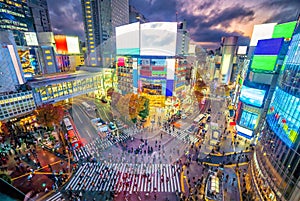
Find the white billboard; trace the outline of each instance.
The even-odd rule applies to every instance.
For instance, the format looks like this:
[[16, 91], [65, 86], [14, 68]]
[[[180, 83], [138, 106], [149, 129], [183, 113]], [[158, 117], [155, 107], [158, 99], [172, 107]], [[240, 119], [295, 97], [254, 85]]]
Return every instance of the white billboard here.
[[274, 29], [274, 28], [277, 23], [267, 23], [269, 24], [264, 24], [254, 25], [254, 26], [250, 43], [250, 46], [256, 46], [258, 41], [259, 40], [264, 39], [268, 39], [272, 38], [273, 33]]
[[136, 23], [134, 23], [122, 26], [116, 27], [116, 44], [117, 54], [120, 55], [139, 55], [140, 37], [140, 33], [139, 29], [140, 27], [140, 23], [138, 22]]
[[146, 55], [155, 56], [175, 56], [176, 52], [177, 29], [177, 22], [153, 22], [149, 23], [141, 24], [141, 51], [140, 55], [143, 55], [148, 56]]
[[171, 58], [170, 59], [166, 59], [167, 71], [167, 79], [170, 80], [174, 80], [175, 76], [175, 63], [176, 63], [175, 59]]
[[27, 32], [23, 33], [25, 34], [25, 41], [26, 39], [27, 46], [37, 46], [39, 45], [38, 42], [37, 36], [35, 32]]
[[77, 36], [66, 36], [67, 47], [68, 49], [68, 54], [80, 54], [79, 39]]
[[247, 53], [247, 46], [238, 46], [237, 56], [238, 55], [246, 55]]

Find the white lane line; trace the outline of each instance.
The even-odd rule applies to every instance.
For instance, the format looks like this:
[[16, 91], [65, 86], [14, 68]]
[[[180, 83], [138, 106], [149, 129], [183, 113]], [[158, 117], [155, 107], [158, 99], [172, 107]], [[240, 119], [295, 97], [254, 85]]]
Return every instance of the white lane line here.
[[74, 110], [75, 115], [77, 116], [80, 122], [80, 123], [84, 123], [83, 122], [81, 118], [76, 110]]

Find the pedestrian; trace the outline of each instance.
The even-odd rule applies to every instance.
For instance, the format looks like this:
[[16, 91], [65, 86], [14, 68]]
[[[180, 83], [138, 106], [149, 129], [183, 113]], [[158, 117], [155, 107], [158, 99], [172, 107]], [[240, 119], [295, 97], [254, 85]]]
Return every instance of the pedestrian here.
[[157, 195], [155, 193], [154, 195], [154, 200], [156, 200], [157, 199]]

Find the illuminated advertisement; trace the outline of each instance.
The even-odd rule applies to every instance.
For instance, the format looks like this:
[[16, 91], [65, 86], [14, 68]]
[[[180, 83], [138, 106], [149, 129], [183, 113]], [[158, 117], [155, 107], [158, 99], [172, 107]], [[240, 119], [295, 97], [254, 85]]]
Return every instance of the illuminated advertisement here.
[[266, 91], [264, 90], [257, 89], [248, 87], [244, 85], [243, 85], [241, 90], [240, 99], [243, 102], [247, 104], [252, 105], [257, 107], [261, 107], [263, 105], [263, 101], [265, 96]]
[[140, 53], [140, 48], [139, 50], [140, 42], [139, 40], [140, 36], [140, 32], [139, 30], [140, 26], [139, 22], [135, 23], [134, 23], [118, 27], [116, 27], [116, 43], [117, 55], [139, 55]]
[[176, 52], [177, 27], [177, 23], [175, 22], [153, 22], [149, 23], [141, 24], [141, 50], [140, 55], [162, 56], [175, 56]]
[[38, 64], [36, 54], [34, 49], [18, 49], [18, 54], [21, 62], [22, 68], [24, 75], [25, 78], [29, 78], [34, 76], [33, 75], [39, 74], [38, 69]]
[[56, 58], [58, 66], [58, 67], [62, 72], [67, 71], [68, 71], [70, 67], [70, 63], [69, 56], [65, 55], [57, 55]]
[[67, 54], [68, 52], [67, 39], [65, 38], [68, 38], [64, 35], [55, 35], [54, 37], [56, 45], [56, 52], [59, 54]]
[[274, 31], [272, 37], [275, 38], [291, 38], [292, 36], [297, 23], [296, 21], [292, 21], [292, 22], [285, 23], [276, 25], [274, 28]]
[[78, 54], [80, 53], [79, 42], [79, 38], [76, 36], [66, 36], [67, 47], [68, 53], [69, 54]]
[[266, 71], [273, 71], [275, 69], [278, 55], [272, 56], [268, 55], [266, 56], [258, 55], [260, 56], [257, 55], [253, 56], [252, 64], [251, 65], [251, 69]]
[[238, 49], [237, 54], [240, 55], [246, 55], [247, 53], [247, 46], [238, 46]]
[[40, 45], [38, 43], [37, 36], [35, 32], [26, 32], [24, 33], [25, 37], [25, 41], [26, 39], [27, 46], [36, 46]]
[[251, 138], [253, 135], [253, 131], [245, 128], [238, 125], [236, 125], [236, 129], [238, 133], [239, 134], [247, 138]]
[[264, 39], [268, 39], [272, 38], [273, 33], [274, 29], [274, 28], [277, 23], [266, 23], [268, 24], [264, 24], [254, 25], [254, 26], [250, 43], [250, 46], [256, 46], [258, 41], [259, 40]]
[[[294, 96], [288, 93], [277, 87], [275, 90], [272, 101], [269, 108], [267, 116], [267, 122], [270, 127], [273, 131], [287, 146], [291, 147], [297, 144], [299, 140], [300, 118], [300, 110], [296, 108], [300, 108], [300, 98]], [[284, 103], [290, 103], [288, 104], [282, 104]]]
[[259, 40], [255, 49], [254, 54], [255, 55], [278, 55], [281, 49], [282, 43], [283, 45], [284, 39], [282, 38], [278, 38], [274, 39], [271, 39]]

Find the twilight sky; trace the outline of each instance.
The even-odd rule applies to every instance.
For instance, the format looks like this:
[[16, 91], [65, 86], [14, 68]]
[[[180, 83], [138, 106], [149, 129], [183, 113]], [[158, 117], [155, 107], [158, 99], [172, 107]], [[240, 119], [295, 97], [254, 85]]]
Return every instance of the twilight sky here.
[[[251, 36], [253, 25], [256, 24], [271, 22], [276, 22], [280, 23], [295, 20], [300, 13], [300, 0], [253, 0], [249, 1], [243, 0], [130, 0], [130, 4], [134, 6], [152, 22], [157, 21], [176, 21], [176, 10], [178, 13], [178, 20], [187, 19], [187, 27], [191, 35], [191, 39], [204, 47], [213, 48], [217, 48], [222, 36], [227, 36], [234, 35], [239, 36], [239, 43], [246, 46]], [[84, 27], [82, 21], [82, 13], [80, 0], [48, 0], [48, 4], [51, 21], [54, 33], [77, 35], [84, 40]]]

